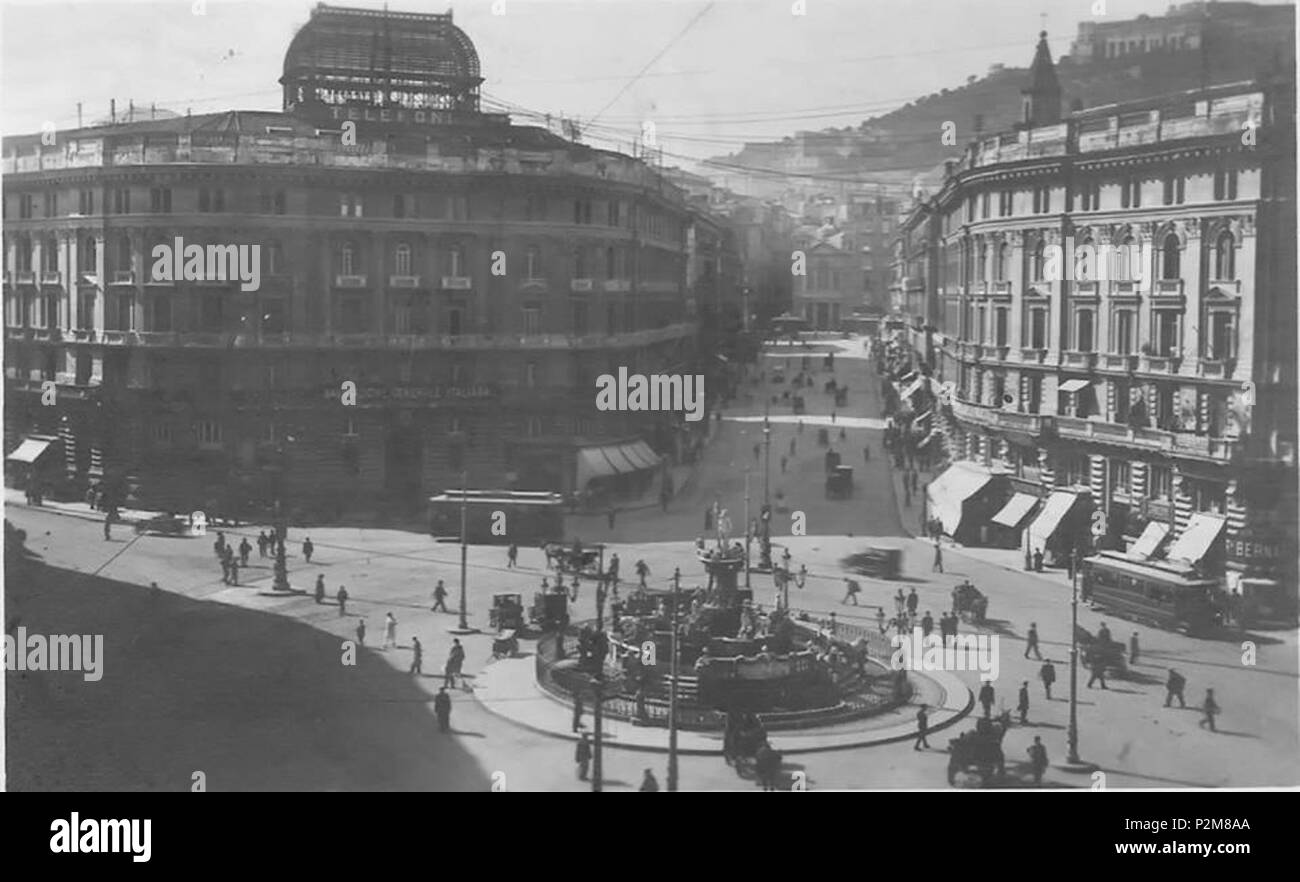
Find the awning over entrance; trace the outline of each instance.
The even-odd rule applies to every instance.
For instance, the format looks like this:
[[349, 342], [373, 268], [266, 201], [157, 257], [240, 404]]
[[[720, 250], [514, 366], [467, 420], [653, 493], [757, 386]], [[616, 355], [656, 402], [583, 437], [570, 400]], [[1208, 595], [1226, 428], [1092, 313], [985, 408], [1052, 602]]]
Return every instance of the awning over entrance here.
[[1090, 382], [1085, 379], [1071, 379], [1059, 385], [1058, 388], [1059, 392], [1073, 393], [1077, 392], [1089, 386]]
[[1014, 529], [1020, 527], [1039, 500], [1031, 494], [1015, 493], [1007, 503], [991, 520], [995, 523], [1000, 524]]
[[1129, 550], [1130, 554], [1146, 558], [1151, 558], [1169, 533], [1169, 527], [1165, 522], [1151, 521], [1147, 525], [1141, 535]]
[[577, 485], [580, 489], [593, 479], [642, 471], [659, 466], [660, 459], [643, 440], [629, 444], [582, 448], [577, 451]]
[[16, 450], [6, 457], [6, 461], [31, 464], [36, 462], [48, 449], [52, 442], [48, 440], [29, 438], [24, 439]]
[[900, 399], [909, 399], [925, 384], [925, 378], [918, 378], [911, 383], [900, 395]]
[[1225, 519], [1221, 516], [1204, 513], [1193, 513], [1184, 531], [1170, 546], [1167, 557], [1172, 560], [1183, 560], [1193, 564], [1197, 563], [1204, 558], [1225, 527]]
[[1028, 527], [1031, 551], [1045, 550], [1049, 541], [1074, 506], [1081, 501], [1082, 497], [1074, 492], [1064, 491], [1054, 491], [1047, 498], [1040, 512]]
[[955, 535], [960, 525], [963, 513], [963, 503], [981, 490], [991, 481], [993, 476], [986, 469], [974, 463], [958, 462], [949, 467], [945, 472], [928, 485], [927, 492], [930, 516], [939, 518], [947, 535]]

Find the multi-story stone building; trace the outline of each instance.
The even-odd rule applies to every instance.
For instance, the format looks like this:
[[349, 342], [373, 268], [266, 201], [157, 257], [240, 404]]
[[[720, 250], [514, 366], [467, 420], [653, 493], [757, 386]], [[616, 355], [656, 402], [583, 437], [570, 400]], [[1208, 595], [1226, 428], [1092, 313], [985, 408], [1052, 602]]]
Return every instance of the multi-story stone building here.
[[[911, 324], [936, 328], [919, 353], [952, 404], [946, 431], [949, 453], [1009, 476], [1016, 491], [1039, 499], [1060, 491], [1076, 492], [1106, 518], [1074, 522], [1102, 533], [1100, 545], [1124, 550], [1145, 532], [1144, 555], [1171, 554], [1234, 583], [1244, 575], [1286, 586], [1294, 601], [1296, 549], [1296, 273], [1294, 75], [1202, 90], [1154, 101], [1090, 109], [1063, 117], [1045, 40], [1041, 41], [1026, 96], [1025, 123], [1017, 130], [973, 143], [952, 166], [941, 190], [911, 212], [896, 247], [907, 282], [898, 286], [899, 307], [912, 311]], [[1114, 262], [1075, 265], [1076, 250], [1116, 247]], [[1064, 272], [1053, 271], [1054, 248], [1064, 248]], [[1024, 507], [1014, 527], [1023, 527], [1032, 509]], [[918, 297], [916, 275], [929, 279]]]
[[[13, 137], [4, 139], [6, 450], [31, 433], [61, 439], [51, 480], [78, 489], [97, 481], [145, 506], [236, 508], [280, 498], [293, 510], [418, 506], [431, 491], [459, 485], [465, 471], [471, 486], [571, 490], [643, 482], [681, 442], [681, 413], [601, 412], [595, 408], [595, 378], [625, 365], [633, 373], [680, 373], [693, 367], [696, 328], [687, 313], [685, 270], [688, 210], [681, 192], [639, 160], [569, 141], [479, 109], [480, 66], [474, 46], [449, 15], [395, 13], [320, 6], [290, 44], [283, 66], [283, 112], [231, 112]], [[259, 245], [261, 285], [255, 291], [222, 279], [164, 279], [154, 271], [156, 245]], [[18, 459], [36, 459], [42, 439]]]

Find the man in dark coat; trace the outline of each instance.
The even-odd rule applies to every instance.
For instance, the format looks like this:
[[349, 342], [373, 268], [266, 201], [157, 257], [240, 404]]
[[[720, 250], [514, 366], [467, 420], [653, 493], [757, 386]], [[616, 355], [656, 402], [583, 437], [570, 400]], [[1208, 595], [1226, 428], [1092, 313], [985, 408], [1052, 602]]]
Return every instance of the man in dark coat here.
[[1047, 660], [1040, 669], [1039, 676], [1045, 687], [1046, 698], [1051, 701], [1051, 690], [1056, 678], [1056, 674], [1054, 666], [1050, 660]]
[[1019, 714], [1021, 724], [1027, 724], [1027, 716], [1030, 704], [1028, 681], [1022, 681], [1018, 696], [1018, 703], [1017, 707]]
[[439, 691], [434, 700], [434, 708], [440, 732], [449, 732], [449, 723], [452, 703], [444, 685]]
[[592, 756], [592, 749], [590, 741], [590, 737], [588, 733], [583, 733], [575, 749], [575, 760], [577, 767], [578, 779], [582, 781], [588, 780], [589, 768]]
[[978, 698], [979, 702], [983, 708], [984, 718], [991, 718], [991, 710], [995, 700], [995, 695], [994, 688], [991, 681], [985, 680], [978, 694]]

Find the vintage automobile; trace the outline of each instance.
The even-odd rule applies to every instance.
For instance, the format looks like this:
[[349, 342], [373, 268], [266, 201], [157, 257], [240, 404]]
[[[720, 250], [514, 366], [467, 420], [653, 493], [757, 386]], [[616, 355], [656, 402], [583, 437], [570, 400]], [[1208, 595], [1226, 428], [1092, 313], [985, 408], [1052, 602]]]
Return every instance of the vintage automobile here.
[[568, 595], [562, 591], [534, 592], [533, 603], [529, 617], [531, 624], [541, 630], [546, 631], [567, 627], [569, 620], [568, 607]]
[[600, 546], [587, 548], [577, 545], [567, 545], [560, 543], [547, 543], [543, 548], [548, 566], [565, 573], [574, 573], [589, 577], [600, 575]]
[[522, 599], [521, 594], [497, 594], [493, 596], [492, 605], [489, 612], [489, 625], [497, 630], [512, 629], [521, 629], [525, 626]]
[[826, 498], [831, 499], [846, 499], [852, 497], [853, 491], [853, 470], [850, 466], [838, 465], [826, 477]]
[[973, 771], [980, 776], [982, 784], [986, 785], [996, 777], [1002, 777], [1005, 773], [1005, 759], [1001, 743], [1010, 724], [1010, 711], [1005, 711], [995, 720], [979, 719], [975, 728], [949, 741], [949, 760], [947, 774], [949, 784], [955, 786], [957, 773]]
[[197, 522], [190, 516], [171, 514], [162, 514], [145, 521], [138, 522], [135, 526], [135, 533], [140, 534], [148, 534], [191, 538], [206, 535], [206, 522]]
[[867, 577], [881, 579], [895, 579], [900, 575], [902, 553], [901, 549], [894, 547], [871, 547], [863, 552], [853, 554], [843, 560], [842, 565], [853, 572]]

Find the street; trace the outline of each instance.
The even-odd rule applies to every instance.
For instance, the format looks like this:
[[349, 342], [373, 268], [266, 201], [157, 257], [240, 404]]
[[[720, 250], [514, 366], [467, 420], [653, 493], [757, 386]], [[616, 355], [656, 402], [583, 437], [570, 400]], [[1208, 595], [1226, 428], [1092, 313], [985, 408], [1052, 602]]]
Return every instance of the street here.
[[[192, 772], [203, 771], [210, 790], [488, 789], [499, 772], [507, 790], [582, 790], [572, 765], [574, 743], [523, 729], [481, 708], [470, 691], [453, 690], [452, 734], [438, 734], [432, 715], [459, 596], [459, 548], [414, 533], [349, 528], [290, 530], [290, 581], [307, 595], [268, 597], [273, 563], [254, 554], [237, 587], [222, 584], [211, 540], [137, 536], [124, 526], [106, 543], [100, 522], [12, 503], [6, 515], [49, 567], [38, 585], [9, 582], [6, 621], [46, 633], [104, 633], [106, 676], [96, 684], [62, 674], [49, 686], [36, 676], [8, 676], [10, 789], [189, 789]], [[968, 577], [990, 598], [986, 632], [1001, 639], [996, 708], [1014, 708], [1020, 682], [1030, 681], [1029, 725], [1014, 725], [1003, 744], [1012, 781], [1028, 782], [1027, 745], [1041, 735], [1052, 764], [1044, 783], [1061, 787], [1271, 786], [1298, 784], [1296, 631], [1215, 640], [1195, 639], [1103, 617], [1081, 605], [1079, 623], [1093, 632], [1105, 620], [1118, 641], [1137, 631], [1142, 649], [1134, 677], [1110, 681], [1106, 691], [1079, 686], [1080, 752], [1105, 778], [1062, 770], [1068, 716], [1070, 608], [1068, 588], [946, 548], [943, 574], [931, 573], [932, 547], [905, 534], [918, 509], [901, 509], [877, 427], [856, 424], [841, 441], [839, 417], [879, 418], [874, 376], [854, 339], [837, 354], [835, 378], [851, 388], [847, 411], [830, 421], [833, 399], [820, 390], [829, 373], [815, 372], [804, 425], [773, 423], [770, 477], [774, 540], [810, 571], [805, 589], [791, 589], [792, 607], [850, 622], [873, 623], [878, 604], [890, 609], [897, 584], [865, 579], [861, 609], [844, 608], [841, 558], [881, 541], [904, 549], [905, 587], [916, 587], [922, 611], [946, 611], [952, 586]], [[660, 586], [680, 567], [685, 588], [704, 580], [691, 548], [715, 499], [729, 512], [734, 534], [743, 537], [745, 469], [750, 469], [750, 517], [757, 517], [765, 492], [762, 422], [763, 400], [783, 388], [744, 386], [754, 398], [730, 406], [689, 486], [668, 507], [622, 513], [611, 530], [603, 517], [571, 519], [570, 538], [609, 543], [628, 573], [643, 558]], [[970, 726], [973, 717], [930, 736], [931, 751], [914, 751], [910, 740], [858, 749], [786, 755], [786, 772], [804, 771], [809, 788], [943, 788], [947, 740]], [[507, 569], [504, 548], [469, 548], [469, 623], [485, 631], [492, 593], [520, 592], [528, 605], [545, 572], [540, 551], [521, 547], [519, 568]], [[606, 749], [605, 789], [634, 790], [647, 766], [664, 782], [664, 754]], [[718, 757], [683, 756], [680, 767], [683, 790], [754, 789]], [[825, 499], [821, 425], [854, 471], [854, 496], [845, 502]], [[1044, 700], [1038, 661], [1022, 658], [1029, 622], [1036, 622], [1044, 655], [1055, 662], [1058, 678], [1052, 701]], [[468, 682], [490, 662], [491, 634], [464, 636]], [[1165, 709], [1163, 683], [1171, 666], [1186, 675], [1188, 709]], [[1213, 688], [1223, 711], [1215, 733], [1197, 726], [1205, 688]], [[354, 667], [341, 663], [341, 641], [353, 639], [359, 620], [367, 622], [366, 646]], [[380, 651], [384, 615], [397, 618], [397, 649]], [[449, 614], [430, 612], [436, 579], [447, 583]], [[585, 585], [574, 619], [594, 618], [593, 588]], [[757, 602], [773, 600], [771, 576], [752, 575]], [[423, 643], [423, 678], [409, 673], [414, 635]], [[327, 602], [318, 606], [309, 592], [318, 574], [325, 576]], [[340, 616], [333, 599], [340, 584], [350, 593], [346, 616]], [[303, 561], [299, 545], [309, 534], [316, 550], [311, 566]], [[789, 535], [795, 512], [804, 513], [808, 535]], [[258, 536], [252, 527], [227, 533], [227, 540]], [[1245, 640], [1255, 644], [1254, 664], [1244, 664]], [[961, 671], [963, 682], [977, 690], [977, 674]], [[164, 595], [153, 599], [146, 586], [157, 581]]]

